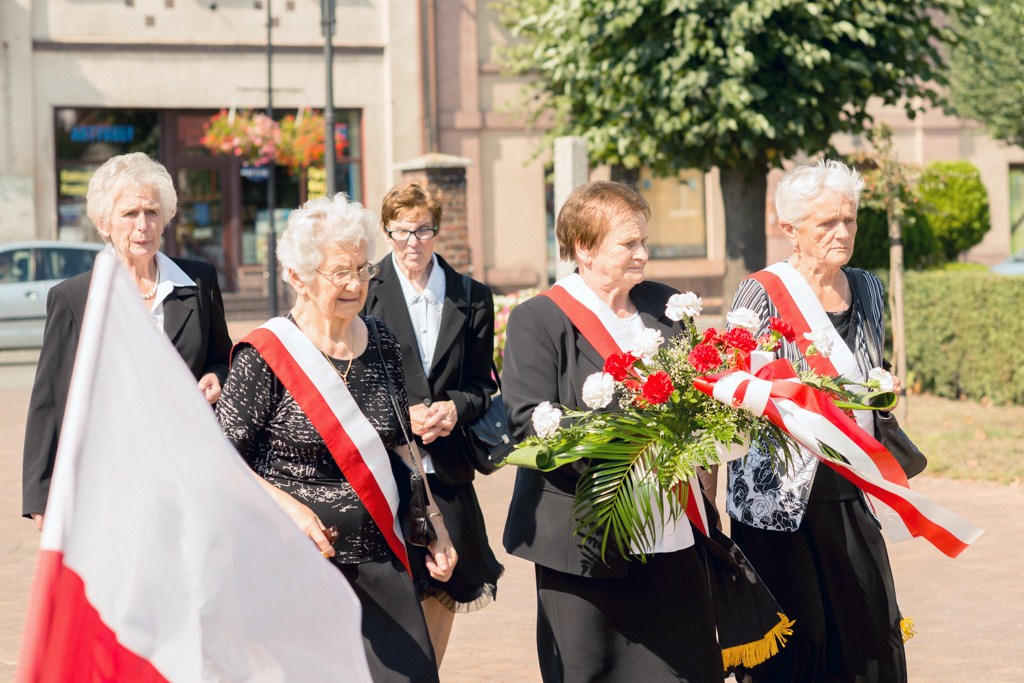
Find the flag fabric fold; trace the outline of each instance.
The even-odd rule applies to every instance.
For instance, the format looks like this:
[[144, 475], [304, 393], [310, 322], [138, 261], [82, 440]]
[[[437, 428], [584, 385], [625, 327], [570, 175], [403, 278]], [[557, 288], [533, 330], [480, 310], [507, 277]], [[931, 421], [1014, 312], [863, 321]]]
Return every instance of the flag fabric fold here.
[[152, 323], [128, 277], [112, 255], [100, 254], [96, 261], [57, 457], [18, 672], [18, 681], [116, 680], [147, 681], [371, 681], [360, 630], [361, 606], [346, 581], [265, 492], [222, 433], [211, 410], [197, 391], [194, 379], [164, 334]]

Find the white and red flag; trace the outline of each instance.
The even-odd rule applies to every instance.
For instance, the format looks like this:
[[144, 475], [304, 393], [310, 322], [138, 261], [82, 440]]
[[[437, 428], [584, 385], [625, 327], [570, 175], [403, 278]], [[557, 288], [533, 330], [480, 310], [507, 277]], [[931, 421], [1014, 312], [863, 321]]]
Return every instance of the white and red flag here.
[[54, 472], [17, 681], [370, 681], [360, 629], [361, 608], [347, 582], [267, 495], [224, 436], [184, 363], [141, 305], [137, 292], [113, 256], [97, 256]]

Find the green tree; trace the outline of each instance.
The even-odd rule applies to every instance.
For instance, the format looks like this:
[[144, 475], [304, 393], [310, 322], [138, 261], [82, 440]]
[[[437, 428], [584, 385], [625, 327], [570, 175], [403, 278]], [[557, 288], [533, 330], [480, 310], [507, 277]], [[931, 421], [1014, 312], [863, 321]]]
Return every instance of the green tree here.
[[981, 179], [979, 170], [968, 161], [936, 161], [926, 166], [921, 175], [918, 191], [923, 213], [945, 261], [953, 261], [962, 253], [980, 242], [990, 227], [989, 203], [986, 189]]
[[764, 217], [767, 170], [800, 152], [815, 153], [827, 149], [834, 133], [862, 131], [870, 118], [866, 110], [870, 98], [904, 106], [911, 117], [920, 103], [941, 101], [938, 88], [945, 84], [943, 47], [956, 42], [956, 33], [935, 16], [967, 16], [967, 0], [497, 0], [503, 23], [516, 38], [501, 56], [508, 69], [533, 80], [532, 116], [552, 115], [549, 136], [578, 135], [587, 138], [592, 161], [634, 169], [644, 166], [667, 176], [682, 168], [719, 168], [726, 212], [726, 297], [744, 275], [766, 264]]
[[967, 40], [953, 50], [950, 59], [952, 70], [951, 97], [959, 113], [983, 123], [991, 136], [1009, 143], [1024, 146], [1024, 59], [1020, 51], [1024, 43], [1024, 5], [1017, 0], [985, 0], [983, 12], [973, 21], [963, 21], [961, 31]]

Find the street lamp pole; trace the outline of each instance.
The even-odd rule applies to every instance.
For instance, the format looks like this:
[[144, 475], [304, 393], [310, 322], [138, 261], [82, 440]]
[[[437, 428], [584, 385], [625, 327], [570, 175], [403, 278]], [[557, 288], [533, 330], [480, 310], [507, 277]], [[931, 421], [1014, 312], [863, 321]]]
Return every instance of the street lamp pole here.
[[[269, 315], [272, 319], [278, 315], [278, 280], [276, 256], [276, 232], [274, 216], [276, 208], [276, 162], [273, 158], [268, 162], [267, 173], [267, 206], [269, 230], [267, 240], [267, 270], [269, 301]], [[266, 0], [267, 12], [267, 103], [266, 114], [272, 121], [274, 116], [272, 70], [272, 60], [273, 56], [271, 0]]]
[[322, 22], [322, 31], [325, 39], [324, 48], [324, 54], [326, 70], [326, 100], [324, 110], [325, 134], [325, 190], [328, 197], [332, 196], [336, 191], [337, 187], [336, 178], [336, 153], [334, 141], [335, 117], [333, 94], [333, 40], [335, 21], [335, 0], [321, 0]]

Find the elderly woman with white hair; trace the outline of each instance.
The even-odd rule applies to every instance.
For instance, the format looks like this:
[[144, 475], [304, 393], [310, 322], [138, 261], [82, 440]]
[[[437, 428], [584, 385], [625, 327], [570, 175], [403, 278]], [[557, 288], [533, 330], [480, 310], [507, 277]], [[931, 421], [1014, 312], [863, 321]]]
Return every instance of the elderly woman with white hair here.
[[[398, 520], [399, 488], [409, 482], [408, 466], [423, 473], [418, 454], [408, 446], [409, 412], [398, 341], [381, 321], [361, 315], [370, 279], [378, 270], [371, 260], [378, 226], [373, 214], [341, 194], [311, 201], [291, 213], [277, 250], [284, 278], [296, 291], [296, 303], [286, 317], [272, 319], [245, 337], [236, 347], [217, 413], [223, 430], [278, 503], [350, 583], [362, 605], [362, 629], [367, 659], [375, 681], [438, 681], [434, 653], [411, 575], [411, 562], [419, 556], [409, 553]], [[432, 577], [445, 582], [458, 560], [439, 511], [427, 491], [428, 513], [438, 536], [429, 546], [424, 566]], [[346, 664], [339, 661], [339, 678]]]
[[[160, 251], [162, 232], [177, 212], [177, 195], [167, 169], [141, 152], [112, 157], [91, 176], [87, 191], [87, 213], [101, 235], [135, 282], [141, 303], [153, 318], [154, 324], [163, 329], [197, 381], [198, 392], [211, 404], [219, 399], [231, 348], [215, 266], [197, 261], [169, 258]], [[48, 294], [45, 332], [28, 411], [23, 464], [23, 515], [34, 519], [41, 529], [76, 351], [92, 273], [88, 271], [54, 286]]]
[[[778, 683], [788, 681], [871, 681], [894, 683], [907, 680], [905, 655], [892, 573], [879, 526], [861, 490], [806, 451], [800, 451], [788, 468], [773, 467], [772, 444], [753, 444], [747, 457], [730, 463], [726, 507], [732, 520], [731, 535], [758, 571], [786, 614], [795, 620], [794, 632], [786, 647], [763, 664], [739, 676], [739, 680]], [[832, 159], [794, 169], [779, 182], [774, 205], [783, 232], [793, 247], [790, 257], [743, 280], [732, 303], [733, 320], [759, 319], [755, 337], [765, 333], [773, 316], [781, 317], [795, 329], [776, 353], [808, 370], [865, 381], [874, 363], [868, 348], [884, 348], [883, 288], [877, 277], [863, 270], [845, 267], [853, 254], [859, 196], [864, 184], [857, 172]], [[873, 430], [871, 413], [856, 410], [858, 423]], [[808, 353], [812, 341], [820, 353]]]

